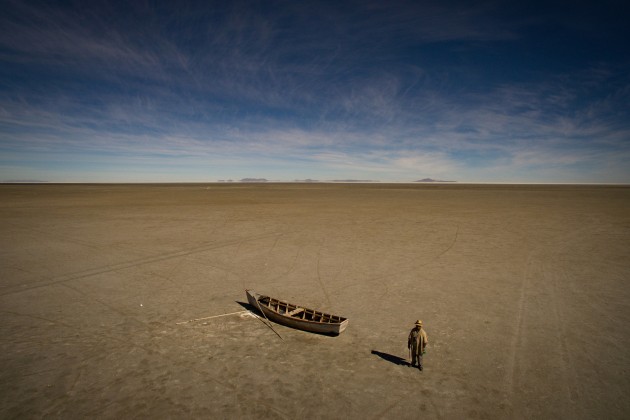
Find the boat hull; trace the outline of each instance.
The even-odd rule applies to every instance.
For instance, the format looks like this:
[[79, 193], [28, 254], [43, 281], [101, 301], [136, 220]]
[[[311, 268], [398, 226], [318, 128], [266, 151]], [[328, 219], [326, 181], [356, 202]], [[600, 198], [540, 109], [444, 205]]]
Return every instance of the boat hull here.
[[[249, 304], [259, 311], [268, 319], [274, 322], [290, 327], [315, 333], [330, 335], [337, 335], [344, 331], [348, 324], [348, 320], [342, 317], [314, 310], [274, 299], [268, 296], [260, 295], [250, 290], [246, 290], [247, 299]], [[303, 319], [291, 315], [290, 308], [295, 312], [314, 318], [321, 318], [328, 321], [324, 322], [315, 320]]]

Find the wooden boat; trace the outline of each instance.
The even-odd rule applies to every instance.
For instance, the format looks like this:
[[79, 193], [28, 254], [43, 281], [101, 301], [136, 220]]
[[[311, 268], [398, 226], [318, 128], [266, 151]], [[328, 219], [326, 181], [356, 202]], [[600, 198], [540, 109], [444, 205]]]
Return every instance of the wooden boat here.
[[316, 333], [332, 335], [337, 335], [344, 331], [347, 326], [348, 322], [347, 318], [310, 309], [283, 301], [267, 296], [258, 294], [251, 290], [245, 290], [249, 304], [262, 313], [270, 320], [294, 328]]

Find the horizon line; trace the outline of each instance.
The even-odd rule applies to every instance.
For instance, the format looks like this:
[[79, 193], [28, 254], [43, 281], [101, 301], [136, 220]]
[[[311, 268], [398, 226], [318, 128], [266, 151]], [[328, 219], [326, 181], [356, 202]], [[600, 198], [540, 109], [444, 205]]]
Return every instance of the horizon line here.
[[381, 181], [377, 180], [365, 181], [293, 181], [267, 180], [265, 181], [0, 181], [0, 185], [175, 185], [198, 184], [300, 184], [396, 184], [427, 185], [524, 185], [543, 185], [608, 186], [630, 186], [630, 183], [598, 182], [513, 182], [491, 181], [431, 181], [427, 182], [409, 181]]

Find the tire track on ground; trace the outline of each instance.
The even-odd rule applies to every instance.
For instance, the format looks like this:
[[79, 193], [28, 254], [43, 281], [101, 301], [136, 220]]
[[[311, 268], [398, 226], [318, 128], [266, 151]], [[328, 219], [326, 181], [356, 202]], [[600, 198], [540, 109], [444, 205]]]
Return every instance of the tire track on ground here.
[[17, 286], [10, 286], [6, 288], [0, 293], [0, 297], [18, 293], [52, 285], [85, 278], [106, 273], [135, 267], [148, 264], [185, 256], [220, 248], [280, 235], [278, 232], [271, 234], [267, 234], [241, 239], [217, 243], [206, 244], [181, 251], [170, 252], [142, 258], [81, 271], [40, 282]]
[[[544, 273], [551, 270], [545, 270], [545, 259], [557, 254], [556, 250], [564, 244], [573, 240], [587, 230], [587, 226], [573, 232], [569, 235], [554, 236], [543, 244], [537, 246], [528, 253], [522, 278], [517, 310], [514, 322], [514, 332], [509, 346], [506, 367], [505, 383], [507, 404], [514, 409], [515, 381], [517, 357], [523, 346], [523, 340], [524, 318], [527, 312], [528, 290], [532, 288], [533, 267], [535, 262], [543, 267], [538, 269], [542, 272], [541, 277], [545, 278]], [[564, 326], [562, 321], [563, 315], [557, 300], [561, 299], [557, 291], [558, 287], [556, 275], [549, 281], [543, 280], [543, 284], [548, 288], [551, 296], [551, 310], [554, 317], [554, 323], [561, 332], [559, 346], [562, 359], [562, 374], [566, 377], [576, 377], [569, 353], [566, 341], [562, 336]], [[568, 410], [572, 408], [568, 402], [564, 408]], [[567, 396], [571, 402], [570, 389]]]
[[437, 259], [451, 250], [457, 242], [460, 228], [460, 226], [458, 223], [457, 226], [454, 238], [450, 245], [443, 251], [434, 258]]
[[323, 247], [324, 247], [325, 239], [318, 251], [317, 258], [316, 269], [317, 267], [317, 279], [321, 288], [322, 291], [329, 306], [330, 304], [331, 306], [331, 299], [321, 278], [320, 269], [321, 252]]
[[[550, 281], [547, 281], [552, 297], [551, 299], [553, 308], [554, 321], [557, 327], [558, 332], [557, 336], [562, 364], [563, 381], [566, 385], [566, 400], [562, 412], [570, 418], [575, 418], [575, 396], [577, 387], [579, 383], [578, 377], [566, 337], [566, 316], [560, 304], [562, 299], [560, 296], [557, 275], [552, 275]], [[565, 273], [562, 269], [560, 274], [564, 277]]]
[[[432, 264], [436, 262], [436, 260], [448, 252], [455, 244], [458, 238], [459, 232], [459, 226], [458, 224], [454, 238], [448, 247], [423, 261], [416, 263], [411, 262], [408, 266], [394, 271], [390, 273], [369, 277], [365, 279], [350, 283], [349, 283], [339, 290], [344, 290], [361, 285], [363, 285], [392, 277], [398, 277], [411, 272], [418, 272], [422, 268]], [[382, 296], [385, 296], [388, 292], [386, 282], [384, 282], [380, 285], [386, 289]]]
[[[135, 342], [111, 332], [100, 331], [95, 334], [91, 334], [91, 337], [104, 339], [109, 343], [116, 343], [133, 348], [141, 350], [147, 355], [156, 357], [172, 365], [176, 364], [173, 357], [169, 356], [162, 348], [152, 348]], [[209, 379], [220, 386], [229, 390], [235, 394], [236, 398], [257, 404], [261, 404], [281, 418], [286, 419], [290, 418], [291, 416], [275, 406], [259, 399], [239, 392], [239, 386], [229, 382], [212, 377], [204, 376], [204, 379]], [[13, 315], [26, 317], [59, 325], [68, 329], [74, 333], [83, 331], [82, 328], [46, 318], [27, 314], [23, 314], [10, 311], [1, 311]], [[76, 376], [72, 383], [68, 392], [75, 392], [80, 379], [84, 376], [85, 367], [89, 361], [102, 355], [86, 356], [80, 362]], [[39, 375], [49, 372], [59, 372], [58, 368], [57, 369], [43, 370], [35, 372], [23, 372], [19, 377]], [[134, 317], [127, 315], [126, 318], [130, 318], [134, 321], [138, 322], [146, 327], [145, 331], [149, 332], [157, 329], [139, 320]], [[115, 309], [99, 300], [84, 294], [88, 298], [96, 301], [114, 310], [122, 315], [125, 315]], [[174, 327], [164, 323], [160, 323], [160, 329], [167, 328], [171, 331], [175, 331]], [[101, 390], [107, 389], [116, 385], [113, 381], [104, 385]], [[102, 414], [103, 405], [97, 408]], [[183, 346], [179, 342], [175, 345]], [[261, 321], [260, 317], [256, 317]]]
[[512, 407], [514, 391], [514, 381], [516, 365], [516, 358], [518, 351], [523, 323], [523, 314], [525, 310], [525, 304], [529, 279], [532, 256], [534, 254], [535, 250], [529, 252], [525, 264], [525, 270], [522, 277], [518, 303], [518, 308], [516, 313], [516, 317], [513, 323], [514, 325], [514, 331], [507, 354], [509, 354], [506, 367], [506, 376], [505, 380], [507, 392], [508, 404]]
[[18, 225], [12, 222], [6, 222], [10, 225], [17, 229], [51, 238], [55, 238], [65, 242], [83, 246], [89, 248], [99, 251], [112, 248], [124, 252], [137, 252], [137, 248], [131, 246], [116, 243], [114, 244], [98, 244], [60, 233], [50, 230], [46, 230], [28, 226], [24, 226]]

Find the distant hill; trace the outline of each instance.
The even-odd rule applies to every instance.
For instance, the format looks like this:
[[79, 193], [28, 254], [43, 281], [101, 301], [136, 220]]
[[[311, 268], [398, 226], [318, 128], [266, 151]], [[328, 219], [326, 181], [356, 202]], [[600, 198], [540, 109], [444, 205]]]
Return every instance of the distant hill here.
[[438, 180], [437, 180], [430, 178], [426, 178], [419, 180], [413, 182], [429, 183], [436, 182], [456, 182], [456, 181]]
[[240, 180], [240, 182], [253, 183], [268, 182], [268, 180], [264, 178], [244, 178]]

